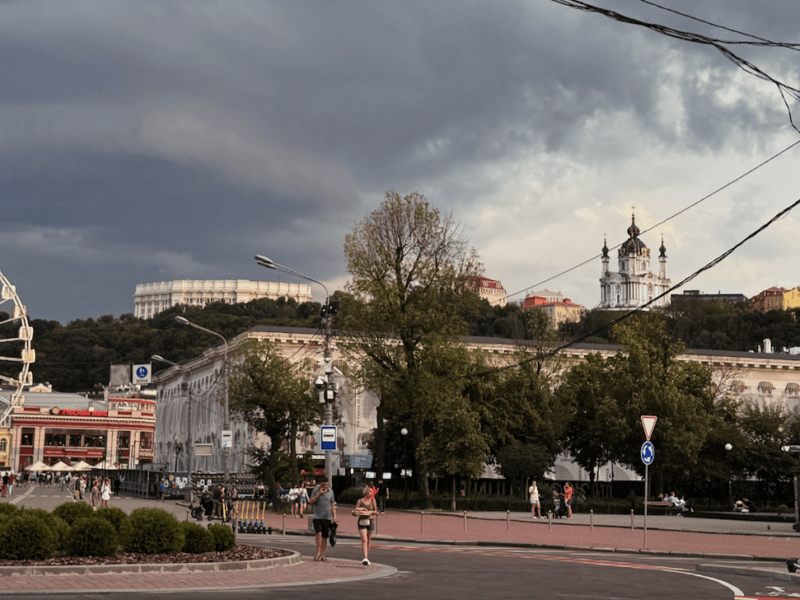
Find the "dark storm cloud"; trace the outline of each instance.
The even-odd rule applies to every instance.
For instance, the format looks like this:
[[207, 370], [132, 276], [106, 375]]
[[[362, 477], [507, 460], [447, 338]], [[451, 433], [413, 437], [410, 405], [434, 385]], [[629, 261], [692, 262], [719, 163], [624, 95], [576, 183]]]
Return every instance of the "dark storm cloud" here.
[[[511, 232], [493, 229], [479, 214], [489, 203], [500, 213], [537, 209], [538, 219], [556, 238], [578, 211], [589, 216], [602, 209], [602, 201], [585, 210], [581, 203], [609, 191], [592, 189], [554, 199], [555, 190], [576, 185], [594, 172], [649, 169], [651, 165], [633, 166], [647, 152], [667, 156], [766, 149], [788, 121], [775, 88], [747, 78], [712, 48], [696, 47], [544, 0], [498, 3], [458, 2], [173, 2], [146, 0], [138, 2], [32, 2], [0, 4], [0, 198], [3, 208], [2, 269], [37, 315], [61, 320], [130, 311], [136, 283], [185, 278], [271, 278], [251, 260], [255, 252], [329, 282], [344, 276], [341, 248], [346, 231], [380, 202], [384, 189], [420, 190], [445, 209], [456, 207], [481, 243], [496, 249]], [[788, 3], [713, 2], [672, 1], [669, 6], [766, 37], [792, 38]], [[636, 2], [609, 1], [605, 5], [634, 16], [707, 33], [712, 29]], [[797, 77], [797, 64], [773, 53], [744, 50], [781, 74]], [[519, 271], [491, 252], [494, 271]], [[630, 205], [622, 182], [613, 196]], [[509, 288], [523, 286], [524, 273]]]

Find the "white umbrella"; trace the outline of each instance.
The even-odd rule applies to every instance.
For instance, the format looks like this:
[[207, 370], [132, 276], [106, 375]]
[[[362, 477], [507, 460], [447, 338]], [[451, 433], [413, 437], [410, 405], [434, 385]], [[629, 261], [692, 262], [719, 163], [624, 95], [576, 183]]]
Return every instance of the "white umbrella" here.
[[45, 471], [50, 469], [46, 464], [41, 461], [37, 461], [37, 462], [33, 464], [26, 467], [25, 468], [26, 471]]
[[74, 471], [84, 471], [89, 470], [93, 467], [91, 465], [82, 460], [71, 466]]
[[103, 470], [117, 470], [115, 469], [117, 468], [112, 465], [107, 464], [105, 460], [93, 466], [93, 468]]
[[62, 472], [73, 471], [73, 468], [62, 461], [58, 461], [58, 462], [50, 467], [50, 470], [57, 472]]

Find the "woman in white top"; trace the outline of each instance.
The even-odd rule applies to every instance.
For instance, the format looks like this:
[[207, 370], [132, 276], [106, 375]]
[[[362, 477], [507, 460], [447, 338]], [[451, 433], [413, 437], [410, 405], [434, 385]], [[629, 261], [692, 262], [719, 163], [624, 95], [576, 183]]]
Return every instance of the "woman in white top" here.
[[293, 484], [289, 491], [289, 501], [291, 508], [292, 518], [299, 518], [302, 516], [298, 514], [300, 505], [299, 497], [300, 493], [300, 489], [297, 484]]
[[[532, 518], [537, 519], [541, 517], [541, 508], [538, 489], [536, 480], [535, 482], [534, 480], [529, 488], [529, 494], [531, 506], [531, 512]], [[535, 515], [536, 511], [538, 511], [538, 517]]]
[[111, 494], [111, 483], [110, 478], [107, 477], [103, 482], [100, 489], [100, 495], [102, 503], [102, 507], [108, 507]]

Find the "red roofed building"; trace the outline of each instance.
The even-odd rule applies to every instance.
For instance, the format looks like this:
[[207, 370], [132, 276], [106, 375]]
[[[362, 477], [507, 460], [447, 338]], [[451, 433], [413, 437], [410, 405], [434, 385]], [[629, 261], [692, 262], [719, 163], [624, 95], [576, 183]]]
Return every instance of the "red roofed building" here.
[[563, 322], [578, 322], [584, 309], [583, 306], [572, 303], [569, 297], [554, 301], [550, 298], [543, 296], [533, 295], [525, 298], [523, 305], [523, 309], [536, 309], [543, 310], [550, 318], [555, 328]]
[[507, 295], [505, 290], [500, 282], [481, 276], [476, 277], [471, 277], [468, 286], [479, 295], [479, 297], [488, 301], [491, 306], [506, 306], [507, 300]]

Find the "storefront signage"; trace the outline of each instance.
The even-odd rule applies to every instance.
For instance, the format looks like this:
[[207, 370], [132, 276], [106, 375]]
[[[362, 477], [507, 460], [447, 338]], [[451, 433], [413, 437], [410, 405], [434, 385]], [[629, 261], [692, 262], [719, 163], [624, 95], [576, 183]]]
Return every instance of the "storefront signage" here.
[[57, 408], [52, 408], [50, 412], [55, 415], [69, 416], [96, 417], [108, 417], [108, 411], [73, 410], [67, 409], [62, 410]]

